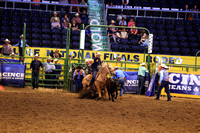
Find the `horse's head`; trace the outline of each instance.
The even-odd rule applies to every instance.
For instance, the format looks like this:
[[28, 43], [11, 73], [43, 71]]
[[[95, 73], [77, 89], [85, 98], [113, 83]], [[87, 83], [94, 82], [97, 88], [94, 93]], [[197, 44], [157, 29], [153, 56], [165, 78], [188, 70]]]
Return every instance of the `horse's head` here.
[[107, 63], [107, 67], [109, 72], [111, 75], [115, 75], [115, 73], [114, 69], [111, 64]]

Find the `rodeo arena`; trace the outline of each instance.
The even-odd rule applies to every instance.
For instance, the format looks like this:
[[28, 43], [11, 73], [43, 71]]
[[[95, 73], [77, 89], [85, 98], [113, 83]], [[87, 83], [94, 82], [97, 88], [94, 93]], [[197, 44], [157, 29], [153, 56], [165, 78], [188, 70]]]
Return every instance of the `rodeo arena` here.
[[0, 114], [0, 133], [77, 133], [200, 133], [200, 10], [200, 0], [78, 0], [0, 0]]

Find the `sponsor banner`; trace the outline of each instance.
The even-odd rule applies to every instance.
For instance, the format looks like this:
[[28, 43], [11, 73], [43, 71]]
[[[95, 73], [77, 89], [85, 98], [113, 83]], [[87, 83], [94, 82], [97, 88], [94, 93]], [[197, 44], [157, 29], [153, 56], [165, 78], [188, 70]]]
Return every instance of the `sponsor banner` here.
[[158, 79], [158, 73], [152, 75], [150, 83], [148, 89], [146, 93], [146, 96], [154, 96], [155, 87]]
[[24, 87], [24, 83], [25, 69], [25, 65], [15, 64], [9, 64], [4, 63], [0, 64], [0, 71], [1, 69], [0, 73], [1, 81], [2, 85], [9, 86]]
[[[138, 82], [138, 72], [126, 72], [128, 79], [127, 78], [127, 83], [124, 84], [124, 92], [127, 93], [137, 93], [139, 91]], [[145, 88], [146, 91], [148, 87], [149, 86], [150, 74], [151, 73], [146, 73]]]
[[169, 73], [169, 88], [171, 93], [173, 93], [188, 94], [193, 95], [200, 95], [200, 75], [189, 74], [175, 73]]
[[[150, 62], [153, 63], [157, 63], [176, 64], [183, 64], [194, 65], [195, 63], [195, 57], [191, 56], [187, 56], [161, 55], [151, 54], [150, 58]], [[118, 55], [122, 57], [122, 61], [127, 61], [139, 63], [137, 62], [143, 62], [143, 60], [144, 54], [138, 53], [129, 53], [117, 52], [101, 51], [102, 56], [102, 60], [112, 61], [115, 60]], [[49, 49], [50, 48], [42, 48], [30, 47], [26, 47], [25, 54], [26, 57], [32, 57], [36, 54], [39, 54], [40, 57], [48, 57], [51, 51], [55, 51], [57, 49], [53, 48]], [[94, 58], [94, 56], [97, 51], [95, 51], [85, 50], [84, 55], [84, 57], [85, 59], [90, 58]], [[70, 49], [69, 53], [76, 59], [78, 59], [81, 55], [81, 53], [79, 53], [79, 50], [74, 50]], [[66, 49], [58, 49], [60, 53], [62, 58], [65, 58], [66, 56]], [[18, 54], [18, 47], [13, 47], [16, 54], [17, 52]], [[148, 55], [144, 55], [146, 56], [145, 58], [147, 62], [148, 56]], [[200, 62], [197, 62], [197, 65], [200, 65]]]

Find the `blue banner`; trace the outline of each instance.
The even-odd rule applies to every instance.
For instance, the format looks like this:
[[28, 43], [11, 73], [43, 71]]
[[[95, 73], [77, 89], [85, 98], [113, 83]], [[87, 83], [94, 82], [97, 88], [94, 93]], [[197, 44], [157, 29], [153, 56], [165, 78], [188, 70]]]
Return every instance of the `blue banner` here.
[[171, 93], [187, 94], [194, 95], [200, 95], [200, 75], [189, 74], [173, 73], [169, 73], [169, 88]]
[[0, 63], [11, 62], [19, 62], [19, 60], [11, 59], [4, 59], [0, 58]]
[[[127, 83], [124, 84], [124, 92], [127, 93], [137, 93], [139, 89], [138, 84], [138, 72], [126, 72], [128, 79], [127, 78]], [[146, 73], [145, 88], [145, 90], [147, 90], [149, 85], [150, 77], [150, 73]]]
[[152, 75], [150, 83], [148, 89], [146, 93], [146, 96], [154, 96], [155, 87], [158, 80], [158, 73]]
[[17, 64], [11, 64], [1, 63], [0, 66], [1, 71], [0, 72], [1, 81], [2, 85], [9, 86], [24, 87], [25, 71], [25, 65]]

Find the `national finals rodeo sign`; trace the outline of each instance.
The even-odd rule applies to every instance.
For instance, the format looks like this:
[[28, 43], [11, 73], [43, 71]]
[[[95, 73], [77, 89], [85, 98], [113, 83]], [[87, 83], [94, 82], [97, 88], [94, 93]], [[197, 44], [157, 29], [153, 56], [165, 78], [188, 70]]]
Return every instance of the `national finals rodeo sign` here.
[[[194, 65], [195, 63], [195, 57], [191, 56], [185, 56], [163, 55], [151, 54], [150, 58], [150, 62], [154, 63], [158, 63], [175, 64], [183, 64]], [[115, 60], [115, 59], [119, 54], [122, 58], [122, 61], [139, 62], [143, 62], [144, 54], [136, 53], [131, 53], [115, 52], [101, 51], [103, 61], [104, 60], [108, 60], [106, 61], [112, 60], [110, 61]], [[51, 50], [48, 48], [42, 48], [26, 47], [25, 54], [26, 58], [28, 56], [34, 56], [35, 54], [39, 54], [41, 58], [42, 57], [48, 57], [51, 51], [55, 51], [55, 48], [51, 48]], [[94, 58], [96, 51], [93, 51], [85, 50], [84, 54], [84, 58]], [[74, 57], [72, 58], [78, 59], [81, 55], [82, 54], [77, 51], [79, 50], [72, 50], [72, 49], [68, 52]], [[61, 55], [63, 58], [66, 57], [66, 50], [64, 49], [57, 49], [60, 51]], [[18, 47], [13, 47], [16, 54], [17, 52], [18, 54]], [[146, 62], [148, 58], [148, 55], [145, 56]], [[197, 62], [197, 65], [200, 65], [200, 62]]]

